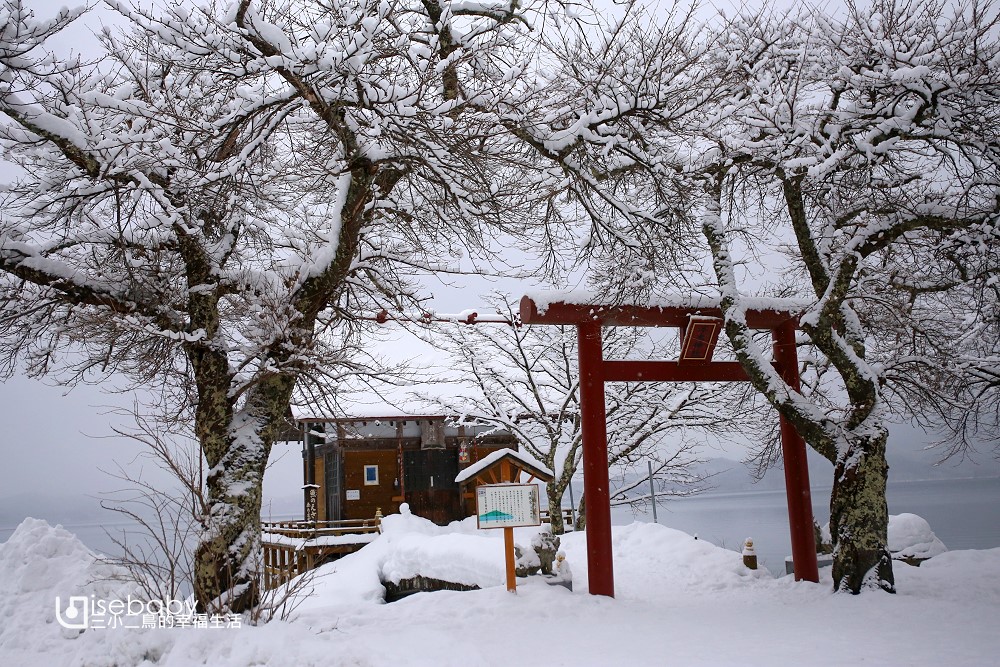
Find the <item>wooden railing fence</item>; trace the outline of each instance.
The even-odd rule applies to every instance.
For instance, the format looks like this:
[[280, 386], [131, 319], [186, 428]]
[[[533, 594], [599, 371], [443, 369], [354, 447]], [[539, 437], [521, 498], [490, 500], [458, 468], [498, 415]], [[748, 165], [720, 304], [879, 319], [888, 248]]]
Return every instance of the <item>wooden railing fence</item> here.
[[[262, 522], [262, 535], [264, 586], [270, 589], [286, 583], [295, 577], [311, 570], [337, 556], [357, 551], [371, 540], [360, 537], [380, 532], [382, 513], [371, 519], [332, 521], [296, 521]], [[358, 540], [340, 540], [332, 544], [321, 538], [328, 537], [349, 537], [353, 535], [359, 536]]]

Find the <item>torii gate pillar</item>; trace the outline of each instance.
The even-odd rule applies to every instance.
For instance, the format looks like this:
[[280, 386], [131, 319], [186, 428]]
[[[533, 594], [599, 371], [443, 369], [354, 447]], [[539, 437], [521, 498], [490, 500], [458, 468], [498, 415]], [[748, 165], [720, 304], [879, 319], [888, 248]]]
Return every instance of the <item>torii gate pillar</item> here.
[[[818, 581], [818, 569], [811, 498], [805, 442], [791, 423], [780, 416], [780, 432], [793, 561], [796, 580]], [[775, 366], [785, 382], [793, 391], [799, 391], [800, 385], [795, 339], [795, 324], [791, 320], [772, 330]]]
[[614, 597], [614, 591], [609, 480], [604, 376], [602, 370], [602, 345], [601, 324], [598, 320], [577, 325], [580, 381], [580, 400], [584, 480], [584, 496], [586, 504], [586, 536], [588, 555], [588, 574], [590, 594]]

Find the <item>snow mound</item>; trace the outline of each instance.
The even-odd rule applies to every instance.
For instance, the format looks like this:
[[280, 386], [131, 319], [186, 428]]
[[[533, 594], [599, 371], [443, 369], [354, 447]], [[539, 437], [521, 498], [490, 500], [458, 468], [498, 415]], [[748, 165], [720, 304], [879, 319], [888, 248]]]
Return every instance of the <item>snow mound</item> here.
[[[889, 550], [894, 559], [927, 559], [945, 553], [948, 549], [933, 532], [928, 522], [917, 514], [904, 513], [889, 516], [887, 540]], [[830, 526], [828, 522], [821, 529], [822, 540], [827, 543], [831, 542]]]
[[898, 595], [921, 598], [925, 605], [944, 600], [968, 606], [978, 602], [995, 609], [1000, 600], [1000, 548], [993, 549], [948, 551], [922, 563], [919, 568], [901, 567], [894, 568]]
[[380, 580], [395, 583], [418, 575], [483, 588], [504, 583], [504, 564], [502, 551], [497, 550], [496, 531], [478, 531], [474, 517], [444, 526], [439, 526], [428, 520], [409, 513], [408, 508], [401, 508], [403, 512], [383, 518], [380, 555], [374, 556]]
[[[745, 567], [740, 553], [716, 546], [704, 540], [699, 540], [684, 532], [653, 523], [635, 522], [625, 526], [612, 526], [616, 596], [642, 599], [656, 596], [667, 591], [685, 589], [719, 590], [745, 587], [758, 580], [772, 580], [772, 576], [764, 567], [753, 571]], [[570, 533], [562, 536], [562, 547], [575, 572], [586, 573], [587, 555], [585, 533]]]
[[889, 516], [888, 537], [888, 547], [894, 558], [900, 559], [905, 558], [925, 559], [940, 555], [947, 551], [946, 546], [936, 537], [927, 521], [918, 515], [909, 513]]
[[[382, 521], [382, 535], [360, 550], [319, 568], [307, 576], [309, 580], [307, 588], [314, 593], [302, 602], [298, 610], [308, 616], [320, 610], [327, 614], [336, 609], [344, 609], [360, 604], [380, 604], [384, 602], [384, 582], [396, 583], [418, 575], [456, 583], [486, 588], [504, 584], [505, 570], [501, 531], [478, 531], [474, 518], [441, 526], [413, 514], [404, 506], [401, 513], [385, 516]], [[520, 543], [530, 543], [530, 536], [525, 540]]]
[[[896, 568], [898, 595], [831, 596], [829, 576], [817, 585], [744, 569], [740, 554], [655, 523], [612, 527], [616, 599], [587, 595], [586, 534], [561, 535], [561, 547], [576, 574], [573, 593], [535, 577], [518, 580], [518, 595], [506, 593], [503, 583], [503, 531], [478, 531], [466, 521], [442, 527], [406, 514], [386, 517], [386, 532], [359, 551], [317, 570], [305, 588], [314, 593], [296, 609], [291, 621], [223, 630], [196, 629], [108, 630], [65, 634], [54, 617], [56, 595], [88, 595], [122, 598], [121, 591], [100, 588], [113, 584], [97, 581], [111, 570], [65, 530], [29, 518], [0, 549], [0, 662], [5, 666], [157, 667], [283, 665], [322, 667], [329, 665], [508, 665], [512, 663], [586, 665], [671, 663], [698, 665], [813, 665], [821, 667], [863, 662], [880, 665], [984, 665], [1000, 651], [994, 618], [1000, 599], [1000, 549], [947, 552], [917, 567]], [[485, 590], [420, 594], [384, 605], [382, 580], [414, 573], [479, 584]], [[765, 641], [771, 628], [806, 639], [826, 622], [853, 638], [848, 654], [817, 651], [814, 640]], [[498, 627], [516, 639], [515, 654], [495, 650]], [[528, 546], [540, 528], [515, 529], [515, 542]], [[906, 619], [898, 623], [885, 623], [886, 618]]]
[[386, 535], [417, 534], [428, 536], [434, 536], [458, 532], [477, 533], [475, 517], [470, 517], [461, 521], [453, 522], [447, 526], [440, 526], [425, 518], [412, 514], [407, 503], [403, 503], [400, 507], [400, 513], [387, 515], [382, 519], [381, 528], [381, 534]]
[[123, 582], [121, 572], [86, 548], [75, 536], [59, 526], [54, 527], [42, 520], [26, 518], [0, 547], [0, 654], [6, 655], [5, 664], [30, 664], [29, 656], [54, 650], [61, 654], [65, 649], [56, 647], [80, 635], [80, 631], [63, 628], [56, 620], [57, 597], [65, 604], [70, 596], [82, 596], [100, 598], [123, 597], [120, 593], [132, 586]]
[[[383, 582], [397, 583], [417, 575], [481, 588], [502, 587], [505, 581], [505, 569], [502, 530], [476, 530], [474, 519], [442, 526], [405, 512], [384, 517], [383, 534], [362, 549], [317, 569], [308, 586], [315, 594], [301, 603], [302, 616], [316, 619], [359, 603], [380, 604], [384, 598]], [[744, 566], [740, 554], [658, 524], [634, 523], [627, 526], [613, 526], [616, 591], [619, 596], [644, 599], [681, 588], [708, 590], [743, 588], [759, 580], [772, 580], [770, 573], [764, 567], [752, 572]], [[587, 553], [585, 532], [561, 535], [561, 548], [574, 571], [580, 573], [575, 590], [586, 591]], [[533, 538], [548, 527], [515, 529], [515, 542], [530, 553]]]
[[392, 540], [391, 550], [381, 564], [381, 580], [395, 583], [418, 575], [466, 585], [473, 585], [484, 588], [504, 583], [505, 571], [502, 543], [484, 536], [453, 533], [432, 539], [421, 539], [411, 535]]

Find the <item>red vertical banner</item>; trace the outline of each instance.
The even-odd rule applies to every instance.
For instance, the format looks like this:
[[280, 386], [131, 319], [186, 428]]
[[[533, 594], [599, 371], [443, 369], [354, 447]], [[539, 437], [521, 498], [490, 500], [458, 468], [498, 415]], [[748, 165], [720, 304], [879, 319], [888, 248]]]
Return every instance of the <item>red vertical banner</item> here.
[[586, 534], [588, 553], [588, 577], [590, 594], [614, 597], [614, 584], [606, 423], [606, 417], [601, 326], [600, 321], [593, 320], [577, 325], [584, 483], [584, 494], [586, 506]]

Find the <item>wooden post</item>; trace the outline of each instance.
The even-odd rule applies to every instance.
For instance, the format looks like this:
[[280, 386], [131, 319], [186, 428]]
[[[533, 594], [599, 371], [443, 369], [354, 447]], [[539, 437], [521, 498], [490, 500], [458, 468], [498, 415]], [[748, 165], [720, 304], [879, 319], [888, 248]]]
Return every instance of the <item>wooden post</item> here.
[[506, 567], [506, 585], [507, 591], [516, 593], [516, 580], [515, 567], [514, 544], [513, 528], [509, 527], [504, 528], [505, 563]]
[[[514, 544], [513, 528], [505, 527], [504, 530], [505, 563], [506, 571], [506, 583], [507, 591], [516, 593], [515, 551]], [[518, 475], [509, 461], [505, 459], [501, 461], [501, 481], [505, 483], [512, 483]]]
[[316, 484], [315, 455], [315, 444], [314, 439], [310, 433], [310, 422], [303, 422], [303, 442], [305, 459], [304, 482], [304, 518], [308, 521], [316, 521], [318, 517], [318, 492], [313, 488]]
[[743, 564], [749, 569], [754, 570], [758, 569], [758, 562], [756, 553], [754, 548], [754, 544], [752, 539], [748, 537], [746, 540], [742, 550]]
[[654, 523], [658, 523], [657, 515], [656, 500], [652, 462], [647, 459], [648, 474], [652, 512]]

